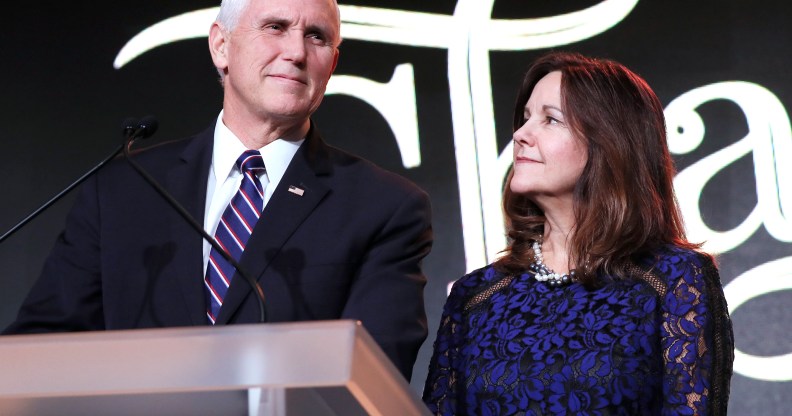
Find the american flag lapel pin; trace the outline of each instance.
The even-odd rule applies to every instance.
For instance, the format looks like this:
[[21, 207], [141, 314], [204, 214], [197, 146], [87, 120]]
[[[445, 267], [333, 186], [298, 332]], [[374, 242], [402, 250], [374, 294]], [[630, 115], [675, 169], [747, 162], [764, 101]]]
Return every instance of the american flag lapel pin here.
[[305, 192], [304, 189], [298, 187], [293, 185], [290, 185], [288, 189], [288, 191], [299, 196], [303, 196], [304, 192]]

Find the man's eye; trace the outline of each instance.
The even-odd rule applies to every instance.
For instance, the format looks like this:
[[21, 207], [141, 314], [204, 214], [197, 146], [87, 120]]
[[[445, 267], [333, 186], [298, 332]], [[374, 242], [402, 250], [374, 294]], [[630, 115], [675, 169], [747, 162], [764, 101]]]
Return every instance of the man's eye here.
[[324, 44], [326, 43], [325, 36], [319, 33], [311, 33], [306, 36], [306, 37], [311, 40], [316, 44]]

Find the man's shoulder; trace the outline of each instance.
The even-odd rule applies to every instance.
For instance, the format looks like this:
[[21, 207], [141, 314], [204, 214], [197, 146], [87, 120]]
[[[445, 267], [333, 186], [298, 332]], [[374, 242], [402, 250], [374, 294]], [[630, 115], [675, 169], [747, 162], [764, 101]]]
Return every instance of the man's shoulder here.
[[212, 131], [209, 129], [189, 136], [172, 139], [168, 139], [158, 142], [150, 144], [142, 144], [139, 148], [135, 149], [131, 152], [131, 156], [139, 160], [147, 161], [154, 159], [168, 159], [182, 156], [185, 152], [198, 151], [205, 147], [211, 150], [212, 138]]
[[[199, 159], [207, 151], [211, 152], [211, 135], [207, 137], [207, 130], [190, 136], [165, 140], [154, 143], [142, 143], [130, 151], [130, 157], [146, 169], [151, 169], [155, 171], [168, 168], [183, 159]], [[129, 164], [125, 159], [125, 155], [121, 154], [105, 170], [105, 174], [113, 175], [129, 171]]]
[[390, 191], [401, 191], [407, 193], [418, 193], [425, 194], [425, 191], [408, 178], [398, 173], [388, 170], [365, 158], [333, 146], [327, 145], [328, 153], [333, 168], [333, 176], [340, 179], [352, 186], [368, 188], [386, 189]]

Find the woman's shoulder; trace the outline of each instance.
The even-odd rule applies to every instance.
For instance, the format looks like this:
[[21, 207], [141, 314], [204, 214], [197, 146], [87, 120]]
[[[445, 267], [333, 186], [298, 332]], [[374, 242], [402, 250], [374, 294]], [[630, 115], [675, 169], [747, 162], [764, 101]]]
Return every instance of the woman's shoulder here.
[[508, 276], [495, 268], [493, 263], [472, 271], [455, 281], [450, 293], [449, 298], [463, 303], [468, 299], [489, 289], [503, 281]]
[[458, 279], [454, 284], [454, 288], [459, 287], [460, 290], [473, 291], [478, 288], [485, 288], [503, 279], [505, 275], [497, 270], [493, 263], [472, 271]]
[[654, 265], [675, 265], [686, 264], [698, 267], [707, 267], [714, 264], [712, 256], [704, 252], [698, 250], [667, 244], [660, 247], [652, 251], [651, 256]]
[[653, 251], [648, 257], [646, 266], [648, 266], [651, 273], [664, 281], [666, 287], [670, 288], [678, 285], [683, 282], [689, 285], [697, 286], [703, 283], [704, 276], [711, 275], [717, 276], [717, 270], [713, 258], [709, 254], [693, 249], [671, 245], [665, 245]]

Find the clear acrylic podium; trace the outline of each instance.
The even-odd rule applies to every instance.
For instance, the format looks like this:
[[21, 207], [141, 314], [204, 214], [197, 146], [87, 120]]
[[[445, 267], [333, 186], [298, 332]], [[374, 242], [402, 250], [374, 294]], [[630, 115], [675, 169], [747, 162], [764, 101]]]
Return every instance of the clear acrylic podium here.
[[0, 337], [0, 415], [368, 415], [427, 415], [428, 411], [398, 371], [359, 323], [352, 321], [323, 321], [303, 323], [234, 325], [223, 327], [179, 328], [13, 336]]

